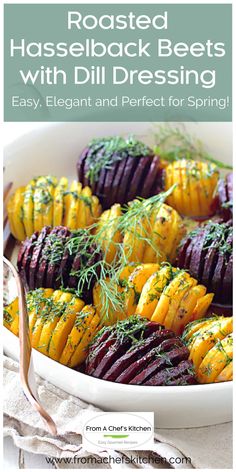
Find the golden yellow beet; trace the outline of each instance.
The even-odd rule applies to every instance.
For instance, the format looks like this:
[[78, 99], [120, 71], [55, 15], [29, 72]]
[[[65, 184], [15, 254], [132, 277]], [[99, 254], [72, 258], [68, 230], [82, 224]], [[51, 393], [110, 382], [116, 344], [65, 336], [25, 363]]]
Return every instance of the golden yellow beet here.
[[201, 383], [223, 382], [224, 381], [232, 380], [233, 374], [233, 339], [232, 335], [233, 331], [233, 321], [232, 317], [216, 316], [209, 319], [203, 319], [190, 323], [186, 328], [183, 334], [183, 338], [189, 348], [190, 354], [189, 358], [194, 364], [197, 380]]
[[[45, 355], [68, 366], [73, 367], [81, 364], [85, 359], [88, 346], [91, 340], [98, 330], [101, 321], [99, 315], [92, 306], [84, 306], [84, 302], [74, 295], [66, 291], [40, 288], [27, 294], [27, 306], [29, 318], [29, 326], [31, 345], [36, 349]], [[19, 332], [18, 297], [4, 309], [4, 325], [17, 336]]]
[[101, 206], [97, 197], [93, 196], [90, 187], [82, 188], [82, 185], [76, 181], [73, 181], [69, 189], [67, 177], [63, 177], [58, 181], [57, 177], [49, 176], [42, 176], [31, 180], [27, 186], [18, 188], [9, 199], [7, 208], [11, 231], [15, 238], [22, 241], [27, 237], [30, 237], [34, 231], [41, 231], [44, 226], [55, 226], [64, 225], [71, 229], [77, 229], [89, 227], [95, 223], [101, 214]]
[[219, 177], [219, 173], [215, 164], [207, 162], [197, 161], [185, 159], [181, 159], [171, 163], [165, 167], [165, 190], [169, 190], [174, 183], [176, 187], [167, 199], [167, 203], [177, 210], [182, 215], [196, 217], [206, 217], [212, 215], [212, 204], [215, 191]]

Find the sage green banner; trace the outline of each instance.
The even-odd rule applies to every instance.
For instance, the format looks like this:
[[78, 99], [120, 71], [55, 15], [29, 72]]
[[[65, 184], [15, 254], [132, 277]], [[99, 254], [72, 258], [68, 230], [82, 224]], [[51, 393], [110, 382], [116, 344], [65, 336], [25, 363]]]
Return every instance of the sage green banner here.
[[124, 5], [111, 3], [110, 5], [100, 4], [5, 4], [5, 59], [4, 63], [5, 91], [5, 121], [232, 121], [232, 29], [231, 25], [232, 7], [226, 4], [162, 4]]

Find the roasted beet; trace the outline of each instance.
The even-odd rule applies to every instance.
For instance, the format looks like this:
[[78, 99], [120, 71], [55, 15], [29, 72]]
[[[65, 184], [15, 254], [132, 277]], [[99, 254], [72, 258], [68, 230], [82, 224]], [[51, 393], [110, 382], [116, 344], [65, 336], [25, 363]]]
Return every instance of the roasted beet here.
[[[80, 229], [80, 230], [71, 231], [67, 228], [62, 226], [58, 226], [53, 228], [48, 227], [44, 227], [40, 233], [36, 232], [30, 238], [23, 242], [19, 252], [17, 266], [26, 288], [32, 290], [39, 288], [68, 288], [73, 289], [84, 298], [85, 301], [90, 303], [93, 286], [99, 276], [99, 264], [102, 259], [101, 251], [93, 244], [89, 244], [87, 230]], [[86, 275], [83, 274], [86, 269]]]
[[90, 346], [85, 368], [85, 373], [101, 379], [120, 383], [142, 385], [184, 385], [196, 383], [192, 363], [188, 360], [189, 354], [188, 348], [184, 344], [182, 340], [171, 331], [166, 329], [158, 323], [151, 322], [144, 318], [135, 315], [117, 323], [115, 325], [103, 328], [97, 335]]
[[233, 215], [233, 173], [229, 173], [226, 177], [219, 180], [217, 190], [216, 197], [213, 203], [215, 211], [226, 221], [232, 219]]
[[161, 174], [159, 175], [160, 164], [159, 159], [148, 146], [132, 137], [126, 139], [118, 136], [97, 139], [92, 141], [82, 153], [77, 162], [77, 166], [78, 180], [85, 185], [89, 185], [92, 189], [93, 193], [98, 196], [104, 209], [106, 209], [116, 203], [124, 204], [138, 196], [147, 198], [157, 193], [161, 188]]
[[208, 291], [213, 291], [215, 295], [214, 298], [214, 303], [232, 305], [232, 242], [232, 235], [233, 231], [232, 224], [232, 219], [227, 222], [221, 221], [210, 221], [189, 233], [188, 236], [181, 241], [178, 251], [178, 255], [176, 263], [179, 267], [189, 270], [190, 274], [207, 287]]

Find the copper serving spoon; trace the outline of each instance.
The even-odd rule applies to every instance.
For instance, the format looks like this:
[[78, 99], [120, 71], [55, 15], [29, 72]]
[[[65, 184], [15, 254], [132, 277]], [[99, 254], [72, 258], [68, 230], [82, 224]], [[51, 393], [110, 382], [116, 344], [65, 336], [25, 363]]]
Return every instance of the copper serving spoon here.
[[32, 350], [29, 336], [28, 319], [27, 308], [24, 288], [18, 272], [12, 263], [5, 257], [3, 257], [3, 261], [10, 269], [15, 279], [16, 283], [19, 300], [19, 330], [20, 352], [20, 378], [23, 390], [28, 400], [41, 416], [46, 423], [49, 431], [52, 435], [57, 435], [57, 429], [53, 420], [41, 405], [38, 399], [34, 378], [34, 374], [32, 356]]

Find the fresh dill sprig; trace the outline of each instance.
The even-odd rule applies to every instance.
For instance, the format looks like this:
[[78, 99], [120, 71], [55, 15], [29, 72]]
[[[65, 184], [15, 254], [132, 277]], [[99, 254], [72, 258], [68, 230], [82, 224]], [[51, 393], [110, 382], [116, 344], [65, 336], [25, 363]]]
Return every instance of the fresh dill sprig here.
[[155, 142], [154, 149], [154, 153], [159, 155], [168, 162], [172, 162], [183, 158], [189, 160], [199, 160], [208, 162], [214, 164], [219, 168], [224, 169], [232, 169], [232, 166], [226, 164], [212, 157], [205, 149], [202, 142], [194, 136], [187, 132], [184, 124], [178, 124], [178, 126], [170, 124], [166, 124], [164, 125], [159, 125], [154, 133], [154, 138]]
[[[175, 186], [173, 186], [167, 192], [163, 192], [148, 199], [138, 198], [129, 204], [123, 206], [121, 215], [107, 220], [100, 227], [99, 223], [95, 223], [88, 231], [87, 245], [95, 244], [97, 248], [103, 252], [103, 261], [100, 262], [100, 272], [97, 281], [101, 288], [101, 301], [102, 317], [107, 319], [110, 313], [119, 313], [124, 311], [124, 291], [118, 290], [122, 285], [119, 278], [123, 268], [130, 264], [130, 258], [135, 245], [138, 239], [144, 241], [153, 248], [158, 257], [160, 254], [158, 247], [153, 243], [153, 237], [151, 219], [154, 211], [156, 216], [166, 198], [171, 194]], [[114, 242], [113, 236], [117, 231], [123, 236], [129, 232], [133, 237], [126, 247], [123, 242]], [[108, 253], [111, 245], [115, 248], [116, 256], [113, 263], [109, 264], [105, 262]], [[86, 268], [80, 275], [83, 284], [86, 282]], [[108, 233], [110, 240], [106, 237]]]

